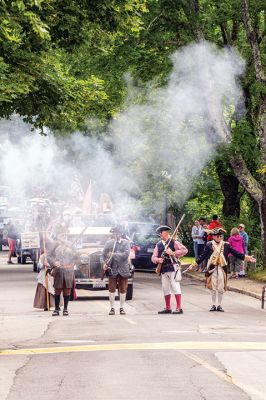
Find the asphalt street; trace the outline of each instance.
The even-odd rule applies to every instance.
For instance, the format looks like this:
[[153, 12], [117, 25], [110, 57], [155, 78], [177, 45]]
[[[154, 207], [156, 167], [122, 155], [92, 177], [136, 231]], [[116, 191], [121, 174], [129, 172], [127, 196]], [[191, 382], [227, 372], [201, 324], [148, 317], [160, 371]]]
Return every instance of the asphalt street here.
[[[0, 261], [0, 400], [81, 400], [88, 398], [107, 400], [121, 400], [198, 399], [217, 400], [231, 397], [235, 400], [266, 399], [266, 383], [264, 376], [266, 369], [266, 336], [265, 311], [260, 309], [259, 300], [233, 292], [226, 293], [223, 301], [224, 313], [208, 311], [211, 305], [210, 296], [202, 283], [185, 278], [182, 281], [184, 315], [158, 315], [157, 311], [164, 307], [160, 279], [154, 274], [136, 272], [134, 284], [134, 299], [126, 303], [126, 315], [108, 316], [109, 307], [107, 292], [94, 292], [78, 291], [79, 299], [69, 304], [70, 316], [51, 317], [52, 312], [32, 309], [36, 285], [36, 274], [32, 272], [32, 265], [6, 265], [6, 255], [1, 253]], [[117, 300], [116, 311], [120, 307]]]

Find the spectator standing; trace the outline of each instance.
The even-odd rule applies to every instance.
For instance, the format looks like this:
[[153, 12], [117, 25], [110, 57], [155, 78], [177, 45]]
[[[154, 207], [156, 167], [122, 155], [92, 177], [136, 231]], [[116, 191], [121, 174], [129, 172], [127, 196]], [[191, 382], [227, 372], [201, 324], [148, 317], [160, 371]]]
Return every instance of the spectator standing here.
[[192, 229], [191, 235], [193, 240], [193, 249], [195, 257], [196, 258], [198, 258], [198, 242], [199, 232], [200, 224], [198, 220], [196, 220]]
[[[246, 231], [245, 230], [245, 225], [241, 223], [238, 227], [240, 234], [244, 241], [245, 249], [245, 254], [248, 254], [248, 249], [249, 237]], [[239, 276], [245, 277], [245, 268], [246, 264], [245, 261], [242, 267], [242, 270], [240, 270]]]
[[[237, 251], [238, 253], [245, 254], [245, 248], [244, 241], [240, 234], [239, 233], [239, 229], [235, 227], [231, 231], [228, 241], [231, 247]], [[244, 260], [242, 260], [233, 255], [233, 254], [229, 253], [229, 266], [231, 274], [230, 278], [238, 278], [239, 276], [240, 271], [243, 270]]]
[[[222, 226], [219, 221], [218, 217], [219, 216], [215, 214], [215, 215], [212, 216], [212, 219], [209, 225], [208, 229], [211, 230], [215, 229], [216, 228], [222, 228]], [[207, 241], [211, 241], [213, 238], [211, 234], [208, 234]]]
[[[207, 234], [208, 226], [208, 225], [205, 221], [203, 224], [204, 234], [203, 238], [204, 244], [203, 252], [204, 252], [207, 242], [208, 232]], [[201, 272], [204, 272], [205, 274], [207, 267], [207, 261], [206, 259], [204, 260], [203, 261], [201, 265]]]
[[205, 237], [205, 233], [203, 225], [204, 225], [205, 221], [205, 219], [204, 218], [200, 218], [199, 220], [199, 224], [198, 235], [197, 242], [198, 258], [201, 255], [204, 249], [205, 243], [204, 239]]
[[13, 222], [11, 221], [10, 221], [7, 227], [7, 235], [9, 250], [8, 255], [8, 259], [7, 263], [9, 264], [13, 264], [12, 259], [11, 259], [15, 250], [16, 239], [18, 238], [18, 233], [16, 228]]

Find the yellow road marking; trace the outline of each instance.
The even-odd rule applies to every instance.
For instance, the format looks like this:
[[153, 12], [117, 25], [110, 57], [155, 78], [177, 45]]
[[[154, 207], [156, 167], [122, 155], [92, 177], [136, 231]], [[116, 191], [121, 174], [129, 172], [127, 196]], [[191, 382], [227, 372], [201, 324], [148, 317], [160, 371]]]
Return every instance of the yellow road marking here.
[[266, 342], [193, 342], [190, 341], [186, 342], [174, 342], [152, 343], [121, 343], [92, 345], [72, 346], [68, 346], [44, 348], [36, 348], [12, 350], [4, 350], [0, 351], [0, 355], [16, 355], [39, 354], [75, 352], [105, 351], [134, 350], [167, 350], [171, 349], [176, 350], [266, 350]]
[[233, 381], [231, 377], [222, 371], [221, 371], [217, 368], [213, 366], [206, 361], [195, 355], [186, 351], [181, 351], [182, 354], [196, 362], [200, 365], [207, 369], [213, 373], [221, 379], [229, 383], [233, 384]]

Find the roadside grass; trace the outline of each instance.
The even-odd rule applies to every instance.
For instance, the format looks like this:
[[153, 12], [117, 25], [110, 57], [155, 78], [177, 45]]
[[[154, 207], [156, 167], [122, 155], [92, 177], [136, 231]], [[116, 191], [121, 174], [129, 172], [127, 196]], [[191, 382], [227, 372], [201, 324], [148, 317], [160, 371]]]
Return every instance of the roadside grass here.
[[183, 257], [180, 259], [182, 264], [190, 264], [196, 259], [193, 257]]
[[265, 282], [266, 284], [266, 269], [262, 270], [261, 268], [261, 270], [257, 270], [256, 272], [251, 271], [247, 271], [247, 277], [254, 280], [261, 282]]

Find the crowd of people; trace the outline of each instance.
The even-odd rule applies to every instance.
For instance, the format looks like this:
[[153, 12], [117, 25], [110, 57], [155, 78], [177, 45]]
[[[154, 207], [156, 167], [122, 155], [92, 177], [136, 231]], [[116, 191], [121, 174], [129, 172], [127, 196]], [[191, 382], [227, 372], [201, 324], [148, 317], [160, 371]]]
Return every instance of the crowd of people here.
[[[193, 249], [195, 258], [198, 259], [203, 252], [206, 246], [207, 242], [212, 241], [213, 237], [211, 231], [217, 228], [223, 228], [223, 227], [219, 220], [218, 215], [213, 215], [211, 220], [208, 225], [205, 218], [200, 218], [194, 222], [194, 224], [192, 228], [191, 235], [193, 242]], [[248, 254], [248, 249], [249, 237], [245, 229], [245, 225], [241, 223], [236, 227], [232, 228], [227, 240], [231, 247], [240, 253], [246, 255]], [[229, 278], [236, 278], [245, 277], [246, 262], [237, 258], [231, 253], [228, 256], [228, 268]], [[197, 270], [204, 273], [206, 272], [207, 264], [205, 259], [198, 265]], [[227, 233], [224, 231], [224, 235]]]

